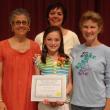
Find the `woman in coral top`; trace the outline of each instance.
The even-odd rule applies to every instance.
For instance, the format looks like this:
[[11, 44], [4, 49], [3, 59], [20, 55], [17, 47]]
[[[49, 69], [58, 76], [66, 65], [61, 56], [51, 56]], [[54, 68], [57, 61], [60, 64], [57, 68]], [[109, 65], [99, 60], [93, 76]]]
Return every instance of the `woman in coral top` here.
[[33, 56], [40, 53], [40, 49], [38, 45], [38, 44], [27, 38], [27, 33], [29, 32], [30, 28], [30, 20], [29, 13], [24, 9], [17, 9], [13, 11], [10, 17], [10, 23], [14, 34], [11, 38], [4, 40], [0, 42], [0, 110], [37, 110], [37, 103], [35, 103], [31, 102], [30, 98], [31, 94], [31, 84], [32, 74], [36, 73], [35, 72], [34, 66], [33, 63]]

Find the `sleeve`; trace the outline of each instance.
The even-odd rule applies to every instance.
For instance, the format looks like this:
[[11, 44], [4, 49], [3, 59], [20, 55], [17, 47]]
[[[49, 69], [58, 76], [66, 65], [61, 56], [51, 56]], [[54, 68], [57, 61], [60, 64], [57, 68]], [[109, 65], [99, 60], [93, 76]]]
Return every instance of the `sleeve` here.
[[74, 59], [75, 53], [75, 48], [76, 47], [72, 48], [70, 55], [70, 60], [72, 64]]
[[67, 53], [70, 57], [70, 55], [72, 48], [73, 48], [80, 44], [80, 42], [77, 35], [75, 34], [77, 33], [75, 33], [71, 31], [69, 32], [71, 33], [67, 36], [71, 36], [69, 37], [68, 38], [68, 43], [67, 41], [64, 47], [66, 55]]
[[81, 44], [80, 43], [80, 42], [76, 33], [74, 33], [74, 46]]
[[44, 32], [39, 33], [37, 36], [36, 34], [35, 41], [36, 42], [39, 44], [41, 51], [42, 49], [43, 37]]
[[41, 54], [41, 51], [38, 43], [36, 41], [35, 43], [35, 54]]
[[108, 49], [105, 55], [106, 55], [106, 60], [105, 73], [105, 78], [106, 92], [106, 97], [109, 98], [110, 98], [110, 48], [108, 48]]
[[72, 48], [70, 54], [70, 55], [73, 60], [74, 56], [73, 58], [74, 54], [73, 56], [74, 50], [74, 48]]

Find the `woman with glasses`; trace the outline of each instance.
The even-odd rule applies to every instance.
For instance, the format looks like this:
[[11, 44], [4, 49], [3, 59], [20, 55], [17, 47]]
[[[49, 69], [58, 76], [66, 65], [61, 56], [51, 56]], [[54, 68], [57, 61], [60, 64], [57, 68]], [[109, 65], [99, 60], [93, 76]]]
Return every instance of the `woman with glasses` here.
[[13, 35], [11, 38], [4, 40], [0, 42], [0, 110], [37, 110], [37, 104], [32, 102], [31, 101], [30, 97], [31, 95], [31, 77], [35, 72], [35, 70], [33, 62], [33, 58], [35, 54], [39, 54], [40, 53], [40, 49], [38, 45], [38, 44], [27, 38], [27, 34], [30, 30], [30, 17], [28, 12], [24, 9], [17, 9], [12, 12], [12, 13], [9, 20], [10, 22], [13, 34]]

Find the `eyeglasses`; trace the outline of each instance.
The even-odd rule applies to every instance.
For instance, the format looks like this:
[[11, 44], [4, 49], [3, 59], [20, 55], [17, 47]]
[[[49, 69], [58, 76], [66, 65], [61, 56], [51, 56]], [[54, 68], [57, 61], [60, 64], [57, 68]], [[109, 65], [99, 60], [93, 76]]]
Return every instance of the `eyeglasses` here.
[[13, 22], [15, 25], [22, 25], [20, 24], [24, 25], [28, 25], [30, 23], [24, 20], [22, 21], [18, 20]]

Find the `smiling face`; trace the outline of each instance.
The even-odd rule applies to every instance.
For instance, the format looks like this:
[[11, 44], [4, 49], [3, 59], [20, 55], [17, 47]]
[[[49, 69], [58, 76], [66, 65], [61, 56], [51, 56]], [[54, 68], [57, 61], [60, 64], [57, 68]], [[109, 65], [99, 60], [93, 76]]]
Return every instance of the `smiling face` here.
[[97, 23], [90, 19], [88, 20], [86, 20], [82, 23], [81, 30], [83, 36], [86, 41], [87, 44], [91, 44], [97, 42], [97, 38], [99, 33], [100, 33], [101, 29], [101, 27], [99, 27]]
[[51, 26], [59, 26], [60, 27], [62, 25], [64, 17], [63, 13], [61, 8], [55, 8], [51, 10], [50, 10], [48, 18], [49, 22]]
[[51, 54], [57, 53], [59, 48], [60, 48], [61, 39], [60, 35], [58, 31], [55, 31], [48, 33], [45, 39], [44, 43], [46, 46], [48, 50], [48, 53]]
[[16, 36], [24, 36], [25, 37], [30, 28], [29, 29], [30, 24], [27, 17], [23, 14], [19, 14], [21, 15], [16, 15], [13, 19], [11, 26], [12, 26], [12, 30]]

